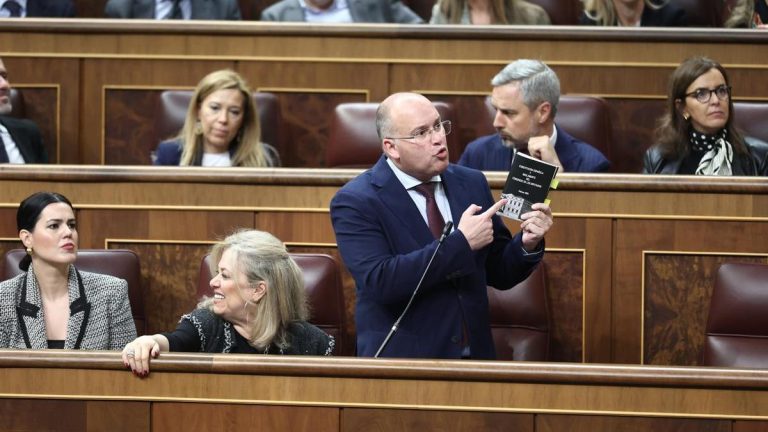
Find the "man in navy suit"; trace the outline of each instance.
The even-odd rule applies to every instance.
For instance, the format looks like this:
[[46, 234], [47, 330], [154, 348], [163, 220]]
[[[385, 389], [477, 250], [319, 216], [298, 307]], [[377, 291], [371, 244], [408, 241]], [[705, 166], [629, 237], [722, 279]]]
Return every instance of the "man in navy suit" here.
[[509, 171], [514, 148], [542, 160], [559, 166], [561, 172], [603, 172], [608, 170], [610, 166], [609, 162], [601, 152], [592, 146], [573, 137], [561, 128], [555, 125], [555, 117], [560, 96], [560, 85], [558, 77], [552, 69], [540, 61], [523, 59], [510, 63], [492, 79], [491, 83], [493, 87], [491, 99], [496, 112], [494, 119], [494, 126], [499, 133], [476, 139], [467, 146], [458, 163], [476, 169], [492, 171]]
[[[341, 188], [331, 202], [331, 216], [339, 251], [357, 286], [356, 321], [358, 356], [373, 356], [410, 298], [439, 243], [437, 238], [445, 221], [452, 221], [456, 228], [446, 237], [426, 274], [418, 294], [395, 334], [381, 354], [386, 357], [494, 359], [495, 355], [489, 320], [487, 285], [502, 289], [509, 289], [526, 278], [543, 257], [544, 237], [553, 223], [550, 208], [542, 203], [534, 204], [533, 211], [522, 215], [521, 232], [512, 236], [496, 212], [506, 201], [494, 202], [484, 175], [479, 171], [449, 164], [446, 136], [450, 131], [450, 122], [443, 121], [430, 101], [421, 95], [410, 93], [397, 93], [384, 100], [378, 109], [376, 123], [384, 154], [374, 166]], [[425, 186], [434, 192], [417, 192]]]
[[75, 8], [71, 0], [0, 0], [0, 17], [63, 17], [75, 17]]
[[1, 58], [0, 61], [0, 163], [48, 163], [47, 153], [43, 145], [39, 128], [32, 122], [25, 119], [18, 119], [8, 116], [12, 110], [12, 105], [10, 97], [11, 88], [7, 71]]

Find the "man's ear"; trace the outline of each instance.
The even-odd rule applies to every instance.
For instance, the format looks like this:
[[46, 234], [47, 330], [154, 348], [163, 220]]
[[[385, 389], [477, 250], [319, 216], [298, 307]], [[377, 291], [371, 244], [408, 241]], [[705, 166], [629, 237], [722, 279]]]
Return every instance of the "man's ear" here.
[[552, 112], [552, 107], [550, 102], [542, 102], [536, 109], [536, 118], [539, 124], [545, 123], [551, 118]]
[[385, 155], [390, 159], [394, 161], [399, 160], [399, 152], [395, 144], [394, 140], [385, 137], [382, 141], [382, 149]]

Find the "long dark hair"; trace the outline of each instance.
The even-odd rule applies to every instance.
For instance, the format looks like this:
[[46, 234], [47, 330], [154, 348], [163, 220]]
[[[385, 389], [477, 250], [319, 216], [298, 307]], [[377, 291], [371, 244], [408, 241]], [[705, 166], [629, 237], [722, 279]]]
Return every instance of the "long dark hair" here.
[[[20, 204], [16, 215], [18, 231], [25, 230], [33, 232], [35, 226], [39, 219], [42, 212], [48, 205], [56, 203], [64, 203], [74, 210], [70, 201], [64, 196], [58, 193], [52, 192], [37, 192], [24, 199]], [[28, 253], [19, 263], [19, 268], [26, 272], [31, 264], [31, 257]]]
[[[724, 77], [726, 85], [731, 85], [726, 70], [717, 62], [706, 57], [694, 57], [683, 61], [673, 73], [670, 78], [668, 89], [667, 109], [665, 114], [659, 119], [656, 131], [657, 142], [660, 152], [663, 157], [672, 159], [686, 156], [690, 152], [689, 135], [691, 126], [690, 122], [684, 119], [676, 104], [679, 101], [684, 104], [686, 91], [689, 85], [699, 77], [712, 69], [717, 69]], [[728, 132], [727, 139], [732, 146], [735, 153], [747, 154], [747, 149], [742, 134], [734, 127], [734, 113], [732, 96], [728, 99], [729, 114], [725, 126]]]

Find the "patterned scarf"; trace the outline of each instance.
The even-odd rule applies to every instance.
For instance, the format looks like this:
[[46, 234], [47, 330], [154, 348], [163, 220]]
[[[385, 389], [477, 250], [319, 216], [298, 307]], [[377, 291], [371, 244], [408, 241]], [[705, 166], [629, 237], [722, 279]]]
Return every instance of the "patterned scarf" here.
[[724, 128], [718, 133], [711, 135], [701, 133], [691, 129], [690, 136], [690, 140], [691, 146], [694, 151], [705, 152], [694, 174], [698, 175], [731, 176], [732, 172], [731, 166], [733, 158], [733, 151], [732, 146], [727, 140], [727, 130]]

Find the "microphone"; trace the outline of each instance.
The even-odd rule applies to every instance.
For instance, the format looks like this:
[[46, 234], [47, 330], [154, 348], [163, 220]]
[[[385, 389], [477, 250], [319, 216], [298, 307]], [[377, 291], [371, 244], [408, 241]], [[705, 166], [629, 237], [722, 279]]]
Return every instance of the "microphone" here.
[[445, 224], [437, 245], [416, 286], [416, 287], [404, 309], [393, 325], [389, 332], [376, 352], [373, 358], [378, 358], [381, 353], [399, 327], [400, 322], [406, 314], [418, 292], [423, 281], [432, 264], [437, 252], [445, 239], [450, 232], [453, 226], [453, 222], [449, 221]]

